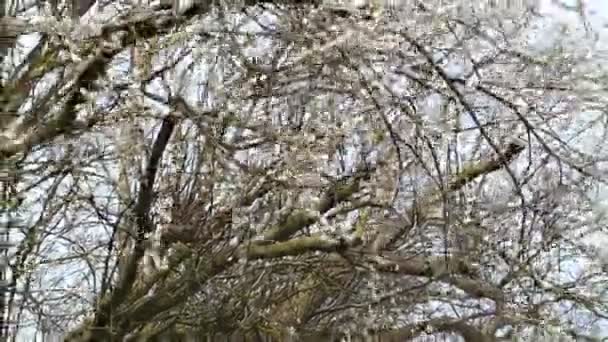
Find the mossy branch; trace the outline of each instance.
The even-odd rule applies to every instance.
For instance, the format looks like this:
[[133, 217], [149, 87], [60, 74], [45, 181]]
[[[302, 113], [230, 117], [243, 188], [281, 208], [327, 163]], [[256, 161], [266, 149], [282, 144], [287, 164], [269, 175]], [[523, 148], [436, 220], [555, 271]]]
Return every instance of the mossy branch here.
[[317, 222], [318, 217], [310, 212], [305, 210], [297, 210], [288, 216], [285, 222], [276, 226], [268, 231], [264, 235], [263, 240], [268, 241], [284, 241], [300, 230]]
[[[315, 209], [316, 209], [321, 216], [341, 203], [347, 201], [356, 193], [360, 190], [360, 181], [368, 176], [372, 170], [365, 169], [358, 172], [353, 175], [332, 183], [324, 193]], [[319, 220], [319, 216], [304, 210], [297, 210], [290, 215], [285, 222], [276, 226], [265, 233], [263, 239], [266, 241], [285, 241], [299, 231], [315, 223]]]
[[[513, 142], [508, 144], [504, 150], [500, 155], [488, 160], [465, 165], [461, 172], [454, 176], [448, 181], [448, 185], [443, 191], [450, 193], [457, 191], [480, 176], [485, 175], [498, 170], [514, 160], [525, 148], [524, 144], [517, 142]], [[430, 211], [435, 209], [442, 199], [441, 189], [431, 189], [423, 191], [421, 197], [409, 211], [411, 217], [415, 211], [419, 220], [423, 220], [427, 216]], [[379, 235], [376, 239], [385, 239], [391, 243], [381, 244], [387, 248], [398, 239], [400, 234], [402, 234], [402, 230], [397, 230], [388, 236], [383, 236]]]
[[[75, 72], [73, 78], [63, 83], [72, 82], [63, 109], [47, 122], [38, 122], [35, 128], [23, 133], [16, 129], [0, 136], [0, 159], [8, 158], [18, 153], [27, 151], [36, 146], [47, 142], [55, 138], [59, 135], [71, 132], [77, 127], [75, 123], [77, 106], [85, 102], [85, 97], [80, 93], [80, 88], [88, 88], [105, 73], [106, 68], [116, 55], [135, 43], [135, 37], [144, 38], [153, 37], [181, 22], [185, 18], [177, 18], [166, 12], [147, 12], [140, 15], [133, 15], [122, 21], [110, 23], [103, 27], [100, 36], [95, 38], [98, 48], [91, 57], [74, 66]], [[39, 62], [32, 66], [26, 76], [9, 88], [2, 89], [0, 101], [2, 111], [14, 112], [19, 98], [28, 93], [25, 89], [16, 89], [19, 95], [15, 97], [12, 87], [17, 87], [21, 84], [29, 84], [32, 80], [40, 77], [58, 65], [56, 51], [49, 50], [43, 53]], [[110, 43], [112, 34], [120, 43]]]
[[312, 251], [335, 252], [346, 249], [353, 244], [343, 239], [336, 239], [338, 240], [329, 239], [320, 235], [315, 235], [307, 237], [294, 238], [287, 241], [264, 245], [252, 243], [248, 246], [244, 246], [242, 255], [250, 259], [277, 258], [287, 256], [301, 255], [301, 254]]

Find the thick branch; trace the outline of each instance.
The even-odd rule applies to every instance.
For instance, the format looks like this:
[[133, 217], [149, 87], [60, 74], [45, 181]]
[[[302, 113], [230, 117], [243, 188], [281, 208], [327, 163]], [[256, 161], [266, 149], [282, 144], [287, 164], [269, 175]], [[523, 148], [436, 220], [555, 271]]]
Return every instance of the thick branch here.
[[285, 241], [294, 234], [299, 231], [317, 222], [318, 217], [305, 210], [297, 210], [291, 213], [285, 222], [276, 226], [265, 233], [263, 239], [265, 241]]
[[26, 30], [28, 25], [24, 20], [15, 17], [7, 16], [0, 16], [0, 48], [10, 48], [14, 47], [15, 42], [19, 35], [23, 34]]
[[481, 162], [477, 164], [472, 164], [464, 168], [464, 170], [453, 179], [450, 181], [448, 191], [452, 192], [457, 190], [478, 177], [498, 170], [505, 165], [513, 161], [525, 148], [525, 146], [516, 142], [511, 142], [506, 148], [501, 155], [489, 160]]
[[[97, 39], [99, 48], [97, 48], [93, 56], [75, 66], [75, 75], [72, 80], [63, 109], [52, 119], [48, 122], [41, 122], [33, 129], [21, 134], [16, 131], [0, 135], [0, 158], [7, 158], [21, 152], [25, 152], [36, 146], [50, 141], [59, 135], [71, 132], [76, 128], [75, 122], [76, 116], [76, 107], [86, 101], [85, 97], [80, 92], [80, 88], [88, 88], [105, 73], [106, 68], [116, 55], [135, 42], [135, 37], [142, 38], [150, 38], [174, 25], [179, 21], [168, 14], [169, 12], [139, 14], [117, 23], [112, 23], [105, 26]], [[0, 102], [3, 106], [2, 110], [9, 110], [14, 94], [2, 91]], [[46, 61], [42, 73], [38, 69], [36, 74], [42, 74], [49, 71], [50, 66], [56, 66], [55, 60]], [[110, 35], [115, 35], [119, 43], [111, 43]], [[45, 54], [57, 59], [57, 54]]]
[[[508, 144], [502, 154], [491, 159], [475, 163], [471, 163], [463, 168], [461, 172], [449, 180], [446, 192], [451, 193], [457, 191], [467, 184], [479, 177], [498, 170], [505, 165], [511, 162], [525, 149], [524, 145], [517, 142], [513, 142]], [[416, 206], [411, 208], [409, 215], [413, 216], [413, 211], [418, 210], [419, 219], [423, 219], [428, 213], [428, 211], [439, 203], [442, 197], [440, 192], [430, 189], [425, 192], [423, 191], [422, 196]], [[402, 230], [395, 230], [393, 234], [386, 236], [379, 234], [375, 239], [382, 239], [391, 243], [381, 243], [377, 241], [371, 245], [390, 247], [392, 243], [396, 242], [399, 237], [402, 233]]]
[[170, 115], [164, 119], [161, 128], [153, 145], [151, 154], [142, 180], [140, 184], [140, 189], [134, 211], [138, 228], [138, 235], [134, 250], [127, 262], [127, 266], [115, 291], [111, 293], [110, 298], [103, 303], [97, 313], [95, 323], [96, 326], [102, 326], [106, 324], [111, 310], [119, 305], [128, 294], [134, 283], [137, 273], [137, 266], [144, 253], [144, 246], [145, 234], [150, 233], [153, 229], [149, 214], [150, 207], [152, 202], [153, 192], [153, 187], [159, 164], [175, 126], [175, 119]]
[[379, 271], [403, 274], [413, 276], [432, 278], [445, 282], [459, 288], [474, 298], [487, 298], [499, 303], [503, 303], [505, 299], [504, 294], [499, 288], [494, 286], [488, 282], [483, 280], [477, 279], [473, 275], [473, 271], [465, 261], [457, 258], [433, 257], [435, 258], [410, 257], [390, 256], [385, 255], [381, 257], [377, 256], [373, 258]]
[[[352, 196], [360, 190], [360, 182], [371, 174], [372, 169], [362, 169], [353, 175], [333, 183], [326, 190], [323, 194], [316, 208], [320, 215], [325, 214], [333, 208], [342, 203], [349, 200]], [[265, 233], [263, 239], [267, 241], [284, 241], [288, 239], [296, 233], [318, 221], [319, 217], [304, 211], [296, 211], [290, 215], [286, 221], [270, 230]]]
[[[119, 307], [129, 294], [135, 282], [137, 275], [137, 270], [139, 263], [145, 252], [145, 234], [152, 231], [153, 227], [149, 217], [149, 211], [151, 206], [153, 194], [153, 187], [159, 163], [166, 148], [176, 123], [174, 117], [169, 114], [164, 120], [152, 148], [151, 156], [147, 164], [146, 170], [140, 183], [140, 189], [134, 211], [138, 228], [138, 238], [135, 244], [134, 249], [127, 259], [125, 268], [120, 276], [116, 289], [102, 299], [96, 312], [94, 321], [89, 326], [85, 326], [79, 331], [73, 333], [72, 336], [76, 337], [82, 333], [81, 341], [95, 341], [102, 334], [107, 338], [111, 338], [112, 333], [105, 330], [107, 325], [112, 321], [112, 315], [114, 310]], [[69, 336], [67, 341], [72, 341]]]
[[328, 239], [318, 235], [316, 236], [304, 237], [291, 239], [284, 242], [280, 242], [266, 245], [262, 245], [253, 243], [243, 247], [241, 254], [249, 259], [277, 258], [287, 256], [300, 255], [309, 252], [317, 251], [330, 252], [338, 252], [352, 246], [356, 241], [348, 242], [342, 239], [334, 240]]

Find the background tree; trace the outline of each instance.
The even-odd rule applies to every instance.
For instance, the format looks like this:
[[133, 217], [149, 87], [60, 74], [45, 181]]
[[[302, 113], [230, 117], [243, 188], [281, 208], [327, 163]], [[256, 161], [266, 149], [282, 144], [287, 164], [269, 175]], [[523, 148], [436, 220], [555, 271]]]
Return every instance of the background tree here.
[[3, 112], [16, 113], [2, 121], [0, 157], [13, 173], [16, 203], [10, 208], [20, 221], [12, 269], [11, 317], [20, 322], [37, 324], [38, 331], [64, 331], [66, 341], [146, 340], [200, 338], [255, 340], [329, 340], [347, 336], [353, 339], [410, 340], [427, 335], [476, 341], [539, 339], [542, 334], [557, 338], [589, 338], [606, 317], [605, 272], [599, 253], [584, 238], [598, 237], [606, 222], [592, 192], [603, 184], [603, 148], [604, 72], [586, 47], [592, 47], [592, 31], [567, 42], [565, 34], [533, 42], [528, 36], [553, 23], [532, 10], [514, 9], [499, 12], [424, 2], [388, 8], [381, 3], [341, 7], [313, 3], [250, 1], [240, 4], [219, 2], [177, 15], [160, 5], [125, 7], [117, 2], [104, 7], [104, 15], [86, 22], [36, 18], [23, 32], [37, 32], [32, 48], [19, 55], [2, 87]]

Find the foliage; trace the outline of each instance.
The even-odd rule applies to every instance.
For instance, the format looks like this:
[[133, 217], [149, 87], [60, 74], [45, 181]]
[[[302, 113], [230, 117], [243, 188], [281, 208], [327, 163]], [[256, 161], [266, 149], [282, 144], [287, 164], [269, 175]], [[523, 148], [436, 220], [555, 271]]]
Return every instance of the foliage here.
[[35, 46], [13, 65], [9, 54], [2, 54], [7, 73], [0, 94], [4, 112], [15, 114], [1, 121], [0, 157], [14, 175], [14, 214], [20, 219], [12, 275], [15, 288], [11, 316], [23, 322], [35, 322], [39, 329], [63, 332], [67, 341], [154, 340], [163, 336], [177, 341], [187, 335], [257, 338], [322, 341], [345, 335], [361, 339], [371, 333], [384, 341], [410, 340], [427, 335], [471, 341], [524, 340], [543, 333], [564, 339], [588, 337], [606, 318], [606, 271], [598, 252], [584, 239], [600, 236], [607, 222], [598, 212], [593, 191], [604, 183], [605, 73], [584, 47], [592, 43], [558, 41], [543, 49], [534, 49], [529, 37], [546, 18], [530, 9], [514, 9], [501, 14], [426, 2], [389, 8], [379, 3], [355, 10], [309, 2], [246, 1], [243, 5], [226, 2], [194, 8], [178, 16], [159, 6], [124, 8], [96, 20], [71, 25], [67, 33], [62, 19], [37, 24]]

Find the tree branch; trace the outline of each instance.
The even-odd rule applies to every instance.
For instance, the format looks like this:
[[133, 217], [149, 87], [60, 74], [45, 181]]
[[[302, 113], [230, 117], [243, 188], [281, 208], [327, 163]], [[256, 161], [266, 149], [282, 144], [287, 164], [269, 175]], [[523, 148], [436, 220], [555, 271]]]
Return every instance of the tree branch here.
[[170, 114], [163, 121], [159, 132], [153, 145], [151, 155], [148, 161], [146, 169], [140, 183], [140, 189], [134, 211], [138, 228], [138, 234], [134, 249], [127, 259], [125, 267], [119, 277], [119, 281], [115, 289], [101, 300], [92, 323], [84, 326], [69, 336], [65, 341], [72, 341], [72, 337], [79, 341], [95, 341], [103, 336], [102, 340], [112, 338], [113, 332], [107, 331], [107, 326], [113, 319], [112, 315], [114, 310], [118, 308], [129, 294], [136, 280], [139, 263], [144, 254], [146, 234], [152, 231], [154, 227], [150, 220], [149, 215], [153, 194], [153, 187], [159, 163], [166, 148], [176, 123], [176, 119]]
[[[501, 155], [488, 160], [470, 164], [463, 167], [462, 171], [449, 180], [446, 192], [451, 193], [457, 191], [480, 176], [485, 175], [498, 170], [505, 165], [513, 161], [525, 148], [523, 144], [514, 141], [508, 144]], [[440, 201], [442, 197], [440, 192], [430, 189], [427, 191], [424, 190], [420, 200], [415, 207], [412, 206], [409, 210], [410, 217], [416, 209], [423, 211], [418, 213], [420, 218], [424, 219], [430, 209]], [[398, 230], [388, 236], [382, 236], [379, 234], [375, 239], [384, 239], [390, 243], [376, 243], [371, 245], [385, 246], [385, 248], [397, 241], [403, 230]]]

